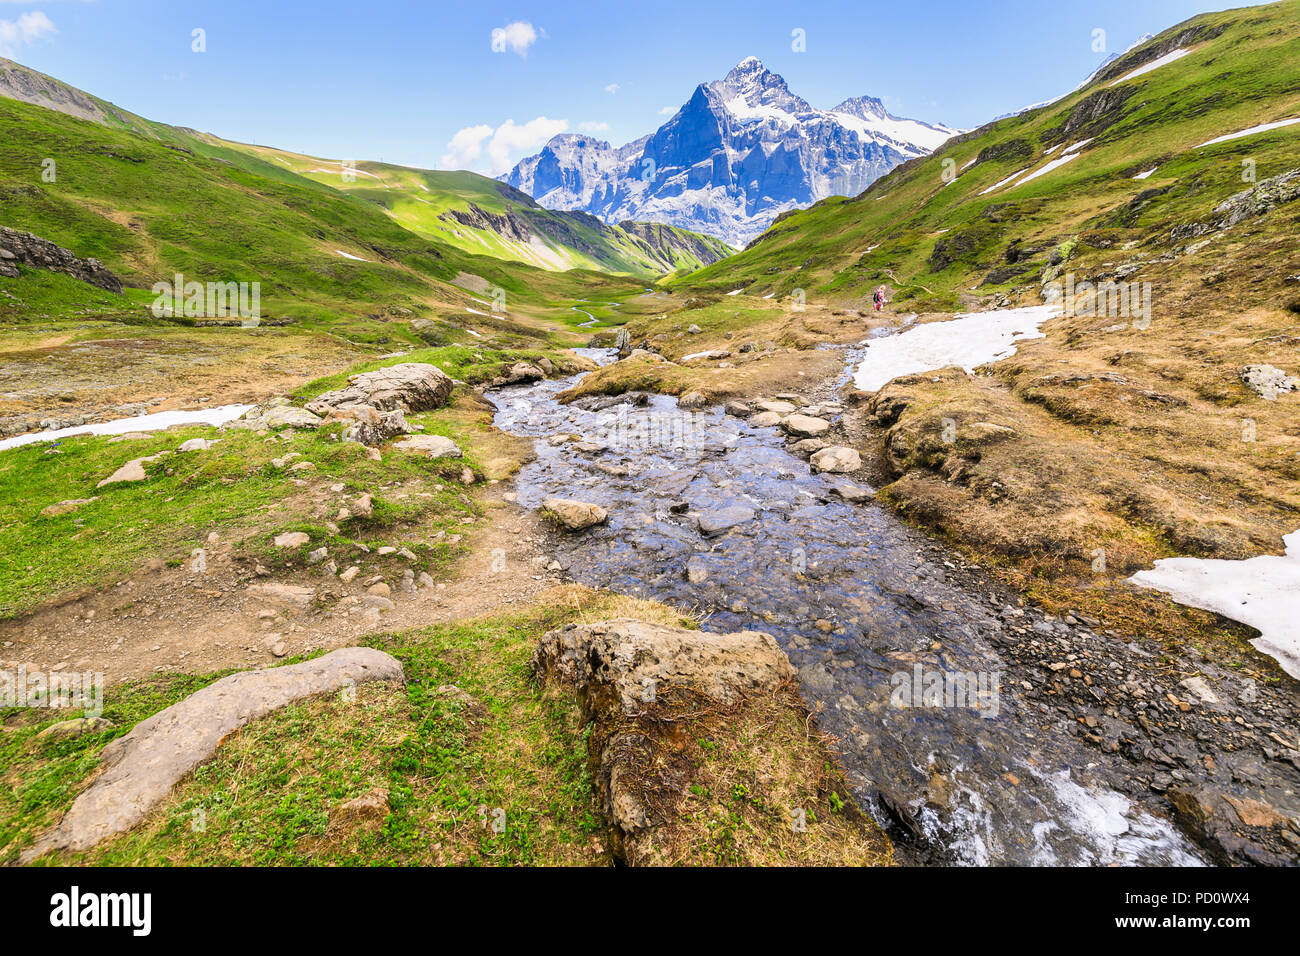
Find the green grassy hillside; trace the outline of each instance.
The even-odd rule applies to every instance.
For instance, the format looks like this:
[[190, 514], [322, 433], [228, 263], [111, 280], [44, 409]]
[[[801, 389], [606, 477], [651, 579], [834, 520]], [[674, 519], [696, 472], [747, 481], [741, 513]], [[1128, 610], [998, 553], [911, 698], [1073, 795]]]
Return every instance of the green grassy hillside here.
[[650, 276], [695, 270], [735, 252], [721, 240], [669, 226], [633, 223], [611, 226], [587, 214], [547, 210], [525, 194], [509, 186], [468, 171], [435, 171], [371, 162], [349, 162], [320, 159], [271, 148], [230, 144], [205, 136], [207, 143], [246, 153], [378, 205], [409, 230], [472, 254], [488, 255], [552, 270], [579, 269]]

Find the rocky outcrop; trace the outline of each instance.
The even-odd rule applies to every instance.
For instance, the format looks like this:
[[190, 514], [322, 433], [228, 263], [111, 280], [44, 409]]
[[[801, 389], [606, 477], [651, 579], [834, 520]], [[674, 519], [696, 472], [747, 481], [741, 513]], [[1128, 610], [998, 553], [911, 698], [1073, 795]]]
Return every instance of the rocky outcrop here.
[[69, 250], [32, 234], [0, 226], [0, 276], [18, 278], [20, 265], [62, 273], [109, 292], [120, 294], [122, 290], [122, 281], [94, 258], [81, 259]]
[[1170, 237], [1172, 241], [1183, 241], [1225, 230], [1250, 219], [1265, 215], [1277, 207], [1300, 199], [1300, 167], [1260, 182], [1251, 188], [1233, 195], [1216, 206], [1213, 212], [1217, 218], [1210, 222], [1191, 222], [1178, 225], [1171, 230]]
[[[681, 743], [654, 718], [675, 704], [689, 703], [693, 711], [734, 708], [750, 695], [772, 693], [790, 681], [794, 673], [788, 660], [771, 635], [755, 632], [716, 635], [623, 618], [551, 631], [543, 637], [532, 658], [531, 667], [540, 680], [557, 682], [576, 690], [584, 717], [596, 723], [588, 743], [602, 808], [610, 823], [614, 856], [632, 865], [663, 862], [655, 831], [668, 821], [664, 807], [685, 795], [690, 773], [677, 757]], [[684, 726], [676, 736], [691, 736]]]
[[359, 405], [368, 405], [382, 411], [400, 410], [406, 413], [434, 410], [443, 407], [450, 399], [454, 385], [452, 379], [434, 365], [423, 363], [403, 363], [351, 376], [345, 388], [324, 393], [305, 405], [307, 410], [318, 415], [327, 415], [336, 409]]
[[236, 673], [222, 679], [137, 724], [128, 734], [109, 743], [100, 755], [104, 770], [79, 797], [54, 830], [40, 838], [23, 856], [25, 863], [56, 849], [83, 850], [137, 825], [155, 805], [164, 799], [178, 781], [212, 756], [225, 738], [253, 720], [302, 699], [373, 681], [403, 681], [402, 665], [392, 656], [372, 648], [346, 648], [300, 664]]
[[1289, 376], [1283, 370], [1271, 365], [1250, 365], [1241, 369], [1240, 376], [1243, 383], [1254, 392], [1266, 400], [1275, 401], [1281, 394], [1300, 390], [1300, 379]]

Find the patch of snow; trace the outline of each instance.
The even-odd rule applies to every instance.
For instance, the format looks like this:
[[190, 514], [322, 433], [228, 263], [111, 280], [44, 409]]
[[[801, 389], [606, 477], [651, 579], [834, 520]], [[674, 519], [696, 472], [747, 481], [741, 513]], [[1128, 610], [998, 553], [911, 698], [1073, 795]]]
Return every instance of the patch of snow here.
[[1300, 123], [1300, 117], [1297, 117], [1272, 123], [1264, 124], [1216, 138], [1201, 144], [1197, 148], [1202, 148], [1213, 145]]
[[467, 307], [465, 311], [475, 315], [486, 317], [497, 317], [489, 313], [487, 313]]
[[743, 287], [727, 293], [726, 296], [734, 296], [739, 294], [743, 291]]
[[1145, 180], [1155, 173], [1159, 167], [1154, 167], [1151, 169], [1131, 177], [1136, 180]]
[[1114, 86], [1157, 69], [1182, 58], [1191, 51], [1183, 48], [1179, 48], [1140, 67], [1113, 82], [1109, 86]]
[[1060, 307], [1045, 305], [1016, 309], [960, 314], [952, 320], [916, 325], [904, 332], [868, 342], [866, 354], [853, 375], [856, 387], [868, 391], [877, 391], [894, 378], [956, 366], [971, 372], [978, 366], [1012, 356], [1016, 351], [1015, 342], [1045, 337], [1038, 329], [1047, 320], [1060, 315]]
[[767, 295], [763, 296], [764, 301], [765, 300], [772, 299], [775, 295], [775, 293], [770, 293]]
[[1079, 157], [1078, 152], [1073, 152], [1064, 154], [1059, 158], [1050, 162], [1022, 179], [1014, 185], [1020, 186], [1044, 175], [1058, 168]]
[[1029, 170], [1026, 168], [1016, 172], [1002, 181], [989, 187], [981, 192], [980, 195], [985, 195], [995, 191], [1013, 181]]
[[335, 250], [336, 254], [347, 259], [356, 261], [367, 262], [373, 261], [361, 257], [350, 254], [341, 250]]
[[1251, 642], [1257, 649], [1275, 658], [1290, 676], [1300, 679], [1300, 632], [1294, 623], [1300, 619], [1300, 534], [1300, 530], [1282, 538], [1287, 551], [1284, 556], [1261, 556], [1240, 561], [1217, 559], [1176, 558], [1156, 560], [1153, 569], [1137, 572], [1129, 580], [1133, 583], [1167, 593], [1178, 603], [1218, 613], [1259, 630], [1262, 636]]
[[145, 432], [163, 430], [176, 425], [218, 425], [239, 418], [254, 407], [250, 405], [228, 405], [189, 411], [165, 411], [105, 422], [14, 436], [0, 441], [0, 451], [42, 441], [51, 441], [74, 436], [87, 435], [117, 435], [136, 431]]

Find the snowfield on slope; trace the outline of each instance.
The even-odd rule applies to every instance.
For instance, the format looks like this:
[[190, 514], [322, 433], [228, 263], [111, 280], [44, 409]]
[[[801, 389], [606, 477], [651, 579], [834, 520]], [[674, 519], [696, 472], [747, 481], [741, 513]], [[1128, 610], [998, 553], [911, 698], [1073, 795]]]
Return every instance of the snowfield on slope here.
[[1300, 679], [1300, 598], [1300, 534], [1300, 530], [1282, 538], [1287, 551], [1284, 556], [1261, 556], [1240, 561], [1217, 559], [1178, 558], [1157, 560], [1152, 569], [1138, 572], [1129, 579], [1132, 583], [1167, 593], [1178, 603], [1214, 612], [1257, 629], [1262, 635], [1251, 642], [1258, 650], [1275, 658], [1290, 676]]
[[0, 451], [42, 441], [53, 441], [75, 436], [94, 435], [118, 435], [134, 432], [147, 432], [163, 430], [179, 425], [208, 425], [217, 426], [236, 419], [252, 409], [253, 405], [237, 404], [190, 411], [165, 411], [104, 422], [24, 434], [0, 440]]
[[1016, 352], [1016, 342], [1044, 337], [1039, 326], [1062, 312], [1057, 305], [1044, 305], [1016, 309], [960, 314], [952, 320], [914, 326], [904, 332], [866, 341], [867, 350], [853, 377], [857, 388], [875, 392], [896, 377], [958, 366], [970, 373], [978, 366], [1011, 356]]

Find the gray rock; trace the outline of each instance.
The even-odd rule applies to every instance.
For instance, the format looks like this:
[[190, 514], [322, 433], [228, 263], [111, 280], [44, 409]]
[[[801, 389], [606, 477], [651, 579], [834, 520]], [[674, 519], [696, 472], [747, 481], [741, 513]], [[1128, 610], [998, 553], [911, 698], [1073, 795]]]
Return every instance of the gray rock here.
[[163, 456], [160, 454], [151, 456], [134, 459], [127, 462], [111, 475], [99, 482], [96, 487], [101, 488], [112, 484], [144, 481], [147, 476], [143, 466], [147, 463], [156, 460]]
[[754, 519], [757, 513], [754, 509], [741, 505], [732, 505], [701, 514], [698, 520], [700, 532], [706, 535], [718, 534]]
[[781, 421], [782, 428], [788, 433], [805, 438], [814, 438], [825, 434], [830, 428], [830, 423], [823, 419], [797, 414], [792, 414]]
[[1274, 366], [1261, 364], [1243, 367], [1240, 372], [1241, 380], [1246, 386], [1266, 400], [1272, 401], [1277, 399], [1280, 395], [1300, 389], [1300, 380], [1287, 375], [1285, 371]]
[[817, 452], [811, 456], [811, 464], [815, 471], [827, 473], [847, 473], [856, 471], [862, 467], [860, 455], [856, 450], [843, 446], [833, 446]]
[[83, 850], [137, 825], [187, 774], [212, 757], [224, 739], [251, 721], [302, 699], [373, 681], [403, 681], [402, 665], [392, 656], [372, 648], [346, 648], [300, 664], [249, 671], [229, 675], [136, 725], [128, 734], [109, 743], [100, 755], [104, 772], [79, 796], [54, 830], [41, 837], [22, 857], [27, 863], [54, 849]]
[[451, 439], [437, 435], [418, 435], [408, 437], [394, 444], [393, 447], [398, 450], [423, 454], [430, 458], [462, 458], [462, 451]]
[[399, 409], [408, 413], [442, 408], [450, 399], [454, 386], [452, 379], [434, 365], [423, 363], [404, 363], [351, 376], [346, 388], [322, 394], [307, 405], [308, 410], [320, 414], [327, 414], [330, 409], [342, 406], [365, 404], [381, 410]]

